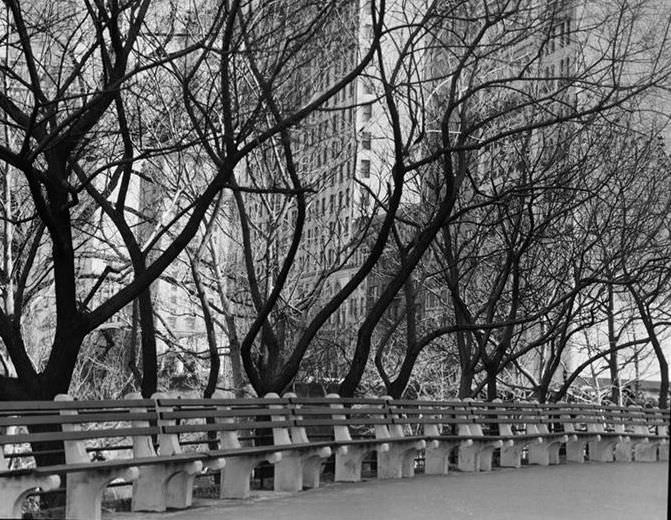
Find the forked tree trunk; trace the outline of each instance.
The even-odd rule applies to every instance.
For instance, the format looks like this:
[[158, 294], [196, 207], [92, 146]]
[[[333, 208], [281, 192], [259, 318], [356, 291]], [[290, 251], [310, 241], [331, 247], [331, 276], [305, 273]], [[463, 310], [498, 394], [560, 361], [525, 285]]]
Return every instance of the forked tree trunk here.
[[497, 373], [496, 369], [487, 368], [486, 375], [487, 373], [487, 401], [494, 401], [497, 397]]

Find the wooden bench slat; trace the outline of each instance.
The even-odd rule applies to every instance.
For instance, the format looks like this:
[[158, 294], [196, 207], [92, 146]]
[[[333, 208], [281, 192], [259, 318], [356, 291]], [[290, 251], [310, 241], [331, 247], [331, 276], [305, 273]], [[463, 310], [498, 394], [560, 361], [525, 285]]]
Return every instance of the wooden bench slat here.
[[269, 405], [289, 405], [289, 399], [277, 398], [255, 398], [233, 399], [186, 399], [164, 398], [160, 398], [156, 400], [158, 406], [163, 407], [187, 407], [191, 406], [200, 407], [237, 407], [241, 408], [262, 407], [266, 407]]
[[0, 426], [18, 426], [39, 425], [62, 424], [77, 424], [107, 422], [153, 421], [158, 420], [158, 415], [155, 411], [141, 412], [132, 412], [124, 414], [120, 414], [114, 411], [91, 414], [59, 415], [31, 415], [4, 417], [0, 417]]
[[196, 432], [235, 431], [240, 430], [261, 429], [284, 428], [292, 426], [295, 424], [293, 421], [289, 422], [267, 421], [262, 422], [232, 423], [191, 424], [169, 425], [162, 426], [162, 431], [167, 434], [191, 433]]
[[76, 401], [6, 401], [0, 402], [0, 414], [8, 414], [16, 412], [34, 411], [37, 412], [50, 413], [61, 410], [107, 409], [125, 409], [142, 407], [143, 408], [152, 408], [156, 405], [153, 399], [143, 399], [141, 400], [130, 400], [98, 401], [92, 400]]
[[160, 434], [160, 429], [157, 427], [147, 427], [141, 428], [129, 427], [127, 428], [90, 430], [67, 432], [49, 432], [23, 433], [12, 435], [0, 435], [0, 445], [13, 444], [20, 444], [38, 442], [79, 440], [89, 440], [103, 438], [120, 438], [138, 436], [148, 436]]

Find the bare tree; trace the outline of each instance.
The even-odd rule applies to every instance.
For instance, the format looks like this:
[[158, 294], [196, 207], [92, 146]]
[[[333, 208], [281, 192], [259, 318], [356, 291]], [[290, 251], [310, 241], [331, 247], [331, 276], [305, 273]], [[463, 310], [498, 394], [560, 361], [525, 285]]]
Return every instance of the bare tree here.
[[[52, 269], [54, 299], [49, 304], [56, 321], [52, 344], [44, 367], [36, 367], [27, 352], [20, 325], [22, 313], [19, 284], [13, 283], [14, 309], [0, 313], [0, 334], [15, 373], [0, 378], [0, 394], [4, 399], [49, 398], [58, 393], [67, 392], [84, 337], [144, 293], [189, 244], [222, 189], [236, 186], [236, 166], [251, 152], [307, 116], [352, 79], [364, 66], [354, 69], [344, 80], [306, 103], [293, 107], [267, 125], [257, 126], [259, 110], [266, 102], [267, 92], [242, 89], [250, 75], [239, 68], [250, 48], [268, 49], [267, 31], [248, 26], [254, 8], [264, 12], [255, 2], [219, 3], [181, 11], [160, 3], [140, 0], [126, 3], [62, 4], [33, 3], [29, 6], [7, 3], [9, 23], [3, 26], [3, 37], [11, 52], [1, 69], [9, 84], [0, 97], [5, 124], [12, 128], [12, 140], [0, 146], [0, 158], [13, 169], [19, 187], [29, 193], [35, 221], [44, 226], [47, 246], [38, 249], [40, 260]], [[103, 228], [132, 229], [146, 265], [134, 264], [132, 278], [105, 279], [101, 284], [83, 282], [77, 268], [79, 247], [85, 240], [76, 231], [75, 217], [87, 202], [99, 208], [89, 184], [100, 193], [109, 192], [111, 209], [103, 217]], [[123, 200], [133, 189], [133, 183], [150, 185], [157, 176], [146, 176], [140, 165], [150, 160], [161, 166], [161, 156], [183, 155], [182, 171], [200, 167], [188, 161], [187, 151], [197, 145], [209, 151], [221, 150], [214, 168], [200, 171], [198, 196], [188, 199], [178, 194], [172, 205], [172, 212], [144, 242], [132, 216], [137, 210]], [[199, 95], [209, 86], [199, 82], [199, 72], [210, 65], [213, 56], [217, 56], [222, 89], [218, 91], [216, 121], [213, 112], [200, 112]], [[310, 41], [312, 24], [319, 24], [325, 13], [303, 14], [302, 25], [295, 27], [295, 49]], [[165, 113], [180, 115], [174, 129], [163, 127]], [[114, 212], [124, 212], [126, 223], [110, 221]], [[132, 240], [120, 240], [117, 248], [135, 248]], [[20, 281], [23, 272], [16, 268], [11, 276]], [[100, 298], [86, 298], [93, 288]], [[146, 392], [155, 387], [148, 379]]]
[[[483, 12], [470, 3], [433, 6], [430, 48], [435, 53], [426, 97], [436, 99], [417, 110], [434, 116], [426, 130], [439, 132], [440, 140], [427, 141], [429, 152], [404, 164], [405, 171], [435, 163], [437, 172], [430, 176], [433, 186], [433, 210], [416, 234], [406, 240], [407, 255], [402, 267], [390, 280], [359, 330], [359, 337], [351, 368], [341, 387], [341, 394], [351, 395], [362, 375], [369, 355], [373, 330], [439, 232], [449, 221], [459, 197], [466, 192], [481, 150], [510, 140], [527, 141], [533, 151], [541, 129], [555, 131], [571, 122], [585, 123], [599, 113], [606, 112], [667, 77], [669, 66], [654, 53], [656, 46], [632, 37], [631, 28], [641, 22], [640, 11], [614, 8], [613, 12], [633, 23], [626, 30], [622, 25], [613, 26], [609, 17], [592, 16], [589, 28], [568, 28], [563, 21], [570, 13], [553, 9], [540, 11], [521, 2], [504, 2]], [[494, 282], [494, 301], [509, 293], [507, 312], [496, 320], [515, 323], [518, 312], [518, 293], [522, 286], [522, 256], [528, 247], [528, 233], [519, 233], [527, 225], [518, 217], [516, 234], [505, 236], [507, 242], [502, 248], [505, 271]], [[501, 329], [500, 348], [493, 348], [493, 357], [485, 356], [493, 386], [514, 332], [513, 325]], [[561, 71], [557, 72], [550, 56], [559, 46], [571, 48], [580, 58], [579, 63], [561, 61]], [[653, 63], [646, 73], [632, 78], [621, 73], [630, 61], [644, 56]], [[488, 327], [480, 334], [483, 348], [469, 360], [473, 371], [491, 337]], [[600, 49], [580, 37], [587, 29], [601, 43]], [[415, 49], [408, 45], [400, 62], [409, 61]], [[389, 88], [394, 77], [381, 74], [381, 81]], [[522, 210], [498, 208], [499, 212], [522, 215]], [[458, 315], [469, 312], [457, 301], [454, 306]], [[490, 326], [496, 307], [490, 305], [490, 321], [483, 326]], [[385, 99], [393, 111], [394, 100]], [[562, 31], [555, 31], [561, 21]]]

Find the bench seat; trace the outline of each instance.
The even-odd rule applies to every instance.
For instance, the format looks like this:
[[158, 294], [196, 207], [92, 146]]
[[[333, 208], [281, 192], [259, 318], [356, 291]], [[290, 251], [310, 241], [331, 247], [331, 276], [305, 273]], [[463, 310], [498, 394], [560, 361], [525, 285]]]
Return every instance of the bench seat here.
[[[325, 398], [300, 398], [290, 393], [281, 398], [275, 394], [258, 399], [232, 399], [219, 392], [210, 399], [177, 399], [161, 393], [144, 400], [137, 393], [121, 401], [74, 401], [66, 395], [52, 402], [0, 403], [0, 444], [3, 448], [0, 463], [0, 517], [20, 518], [22, 502], [29, 494], [57, 489], [66, 478], [66, 517], [100, 519], [102, 495], [107, 485], [120, 480], [133, 485], [133, 510], [159, 510], [190, 507], [194, 480], [202, 472], [221, 472], [220, 497], [241, 498], [248, 496], [253, 469], [264, 462], [274, 464], [274, 489], [293, 491], [319, 486], [322, 467], [327, 458], [334, 454], [336, 481], [360, 481], [364, 457], [376, 453], [378, 478], [413, 477], [417, 457], [424, 453], [426, 474], [446, 474], [453, 455], [461, 471], [486, 471], [492, 468], [494, 451], [500, 450], [500, 466], [520, 466], [524, 452], [531, 464], [558, 464], [560, 448], [564, 445], [568, 461], [584, 462], [587, 449], [592, 461], [641, 461], [668, 460], [668, 410], [593, 405], [502, 402], [395, 400], [389, 397], [342, 399], [333, 393]], [[55, 462], [35, 467], [12, 468], [11, 459], [35, 460], [48, 456]], [[5, 457], [6, 445], [21, 447]]]

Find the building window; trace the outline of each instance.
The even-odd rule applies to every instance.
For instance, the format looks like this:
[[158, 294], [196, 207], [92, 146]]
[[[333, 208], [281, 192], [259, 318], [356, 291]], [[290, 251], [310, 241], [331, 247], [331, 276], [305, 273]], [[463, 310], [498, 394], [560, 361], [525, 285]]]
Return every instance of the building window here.
[[564, 46], [568, 46], [570, 43], [570, 18], [566, 19], [564, 24], [563, 25], [564, 28], [562, 42]]
[[367, 104], [362, 107], [362, 113], [364, 121], [369, 121], [372, 117], [372, 104]]
[[363, 208], [367, 208], [369, 204], [369, 198], [370, 196], [368, 191], [363, 188], [362, 187], [361, 194], [361, 207]]
[[361, 169], [360, 167], [361, 174], [363, 178], [369, 178], [370, 176], [370, 160], [361, 160]]
[[363, 132], [361, 138], [361, 144], [363, 149], [366, 150], [370, 150], [371, 148], [371, 133], [369, 132]]

